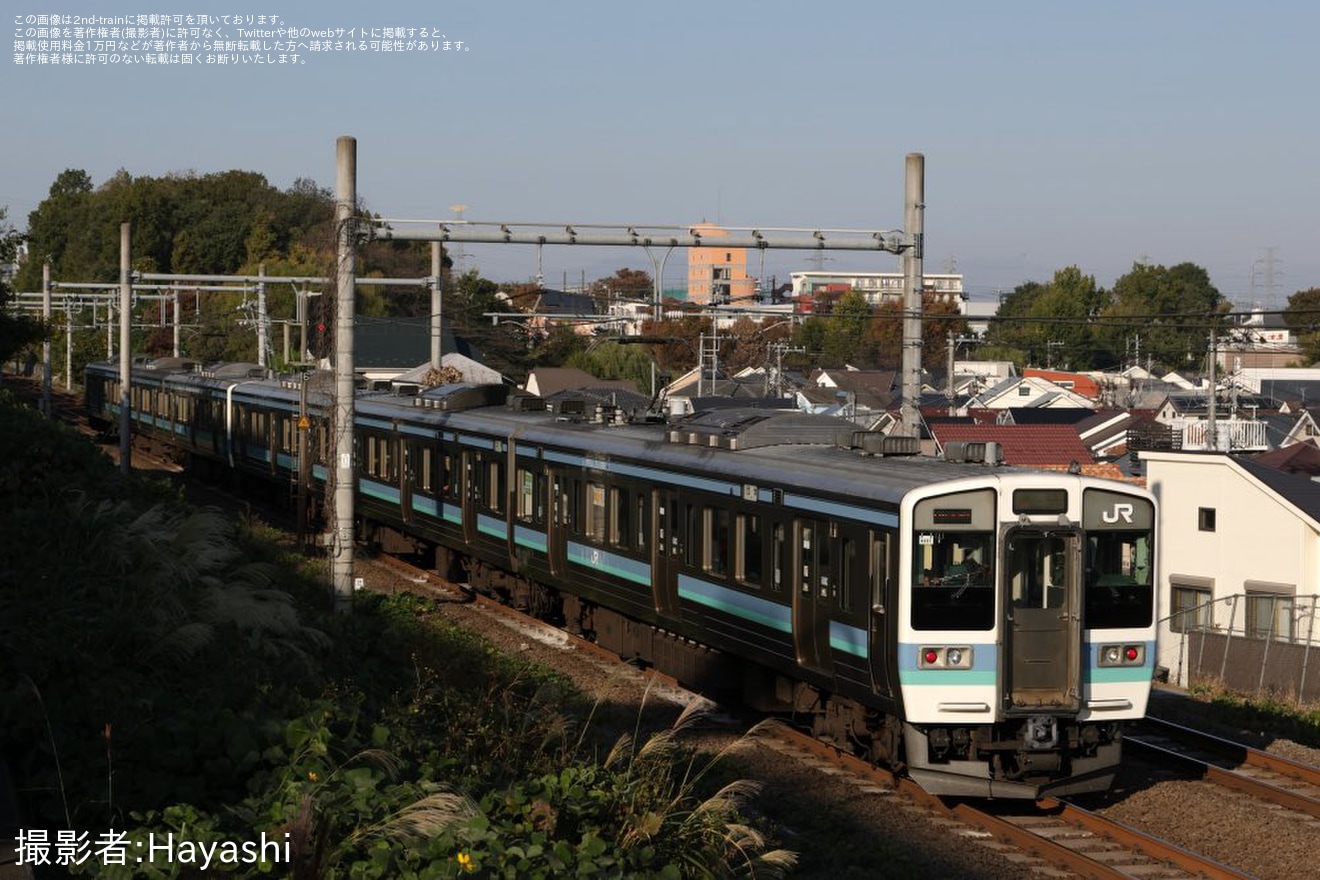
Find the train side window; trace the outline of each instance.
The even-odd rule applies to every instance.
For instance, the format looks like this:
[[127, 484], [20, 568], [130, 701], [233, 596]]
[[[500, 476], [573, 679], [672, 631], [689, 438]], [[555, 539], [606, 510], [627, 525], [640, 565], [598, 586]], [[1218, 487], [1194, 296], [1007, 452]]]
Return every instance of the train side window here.
[[368, 434], [365, 438], [365, 456], [364, 469], [367, 475], [372, 476], [378, 476], [378, 464], [376, 438]]
[[516, 473], [517, 487], [517, 495], [516, 516], [525, 521], [535, 521], [537, 512], [537, 492], [539, 484], [536, 478], [536, 474], [525, 468], [518, 468]]
[[840, 544], [840, 560], [838, 582], [837, 605], [841, 611], [848, 612], [853, 611], [853, 571], [856, 564], [856, 546], [854, 540], [848, 537], [842, 537]]
[[631, 510], [627, 491], [617, 488], [609, 489], [610, 505], [609, 528], [609, 543], [615, 546], [627, 547], [630, 536], [630, 526], [629, 517]]
[[606, 487], [602, 484], [588, 481], [585, 485], [586, 516], [585, 527], [586, 538], [602, 543], [606, 537]]
[[433, 473], [433, 466], [434, 456], [432, 448], [424, 445], [421, 449], [419, 468], [417, 477], [420, 490], [426, 493], [434, 492]]
[[742, 582], [749, 585], [760, 586], [762, 582], [762, 559], [763, 547], [760, 516], [753, 514], [738, 514], [736, 521], [736, 533], [737, 539], [735, 576]]
[[728, 573], [729, 565], [730, 511], [723, 508], [706, 507], [703, 512], [705, 548], [705, 570], [716, 575], [723, 576]]
[[700, 541], [701, 535], [700, 524], [694, 504], [684, 504], [682, 507], [683, 523], [681, 527], [684, 538], [683, 559], [685, 564], [691, 567], [697, 567], [700, 559]]
[[870, 543], [869, 575], [872, 605], [883, 606], [891, 576], [889, 551], [890, 537], [888, 533], [872, 533]]
[[486, 509], [494, 513], [502, 513], [504, 508], [504, 478], [505, 472], [502, 460], [482, 461], [484, 497]]
[[785, 528], [782, 523], [775, 523], [772, 528], [771, 543], [771, 572], [772, 576], [771, 585], [773, 592], [779, 593], [783, 592], [785, 578], [784, 563], [786, 539]]
[[446, 452], [443, 456], [443, 475], [442, 494], [446, 499], [458, 500], [460, 492], [460, 474], [457, 469], [457, 459], [452, 453]]
[[635, 523], [636, 537], [634, 546], [637, 551], [644, 551], [647, 546], [647, 532], [649, 525], [649, 500], [646, 493], [637, 493], [636, 498], [636, 519]]

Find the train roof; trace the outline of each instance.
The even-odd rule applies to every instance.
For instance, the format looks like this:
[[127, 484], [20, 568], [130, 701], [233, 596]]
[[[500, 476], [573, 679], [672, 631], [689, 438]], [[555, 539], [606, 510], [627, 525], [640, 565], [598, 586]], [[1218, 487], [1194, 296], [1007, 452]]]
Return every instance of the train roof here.
[[[358, 391], [354, 407], [361, 418], [411, 426], [413, 434], [431, 432], [508, 438], [520, 445], [540, 445], [583, 457], [584, 462], [628, 461], [722, 479], [729, 483], [798, 485], [825, 493], [896, 504], [911, 490], [931, 484], [1024, 472], [1006, 466], [952, 461], [918, 455], [917, 440], [860, 431], [854, 423], [838, 417], [746, 407], [713, 410], [674, 420], [585, 398], [544, 399], [505, 385], [461, 383], [405, 394], [394, 391]], [[256, 378], [261, 367], [241, 363], [195, 372], [181, 364], [171, 377], [199, 388], [233, 388], [235, 394], [263, 396], [291, 405], [299, 399], [303, 382], [308, 386], [308, 404], [324, 409], [332, 401], [334, 374], [321, 371], [282, 377]]]

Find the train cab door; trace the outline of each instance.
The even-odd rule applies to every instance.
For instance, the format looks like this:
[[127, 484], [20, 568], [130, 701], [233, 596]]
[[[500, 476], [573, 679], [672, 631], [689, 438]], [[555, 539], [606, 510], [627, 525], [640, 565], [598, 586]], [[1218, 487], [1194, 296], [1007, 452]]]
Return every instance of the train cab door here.
[[659, 614], [674, 619], [680, 619], [678, 588], [678, 578], [685, 551], [685, 534], [681, 508], [676, 494], [673, 490], [656, 488], [652, 490], [652, 520], [655, 532], [652, 542], [652, 585], [654, 605]]
[[1014, 529], [1007, 534], [1004, 596], [1006, 603], [1004, 701], [1009, 712], [1050, 714], [1078, 710], [1081, 697], [1081, 648], [1080, 543], [1077, 533], [1059, 530]]
[[556, 576], [564, 576], [567, 572], [567, 548], [568, 520], [570, 508], [569, 499], [570, 484], [557, 467], [547, 466], [546, 478], [549, 497], [549, 514], [547, 522], [547, 553], [551, 573]]
[[812, 519], [796, 519], [793, 525], [794, 540], [792, 585], [793, 589], [792, 618], [793, 640], [798, 661], [801, 667], [832, 675], [829, 639], [830, 617], [837, 589], [834, 576], [837, 563], [833, 546], [835, 542], [830, 523]]

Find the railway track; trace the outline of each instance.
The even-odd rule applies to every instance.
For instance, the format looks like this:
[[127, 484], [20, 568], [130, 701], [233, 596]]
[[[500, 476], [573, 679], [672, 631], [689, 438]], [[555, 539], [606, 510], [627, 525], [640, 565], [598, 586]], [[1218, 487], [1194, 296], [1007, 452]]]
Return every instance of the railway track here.
[[[953, 802], [928, 794], [909, 780], [839, 750], [787, 725], [773, 725], [757, 737], [768, 748], [786, 758], [806, 762], [819, 772], [847, 779], [860, 796], [900, 800], [909, 809], [927, 813], [945, 825], [946, 833], [1013, 854], [1026, 873], [1089, 878], [1136, 878], [1143, 880], [1178, 880], [1197, 877], [1223, 880], [1248, 875], [1065, 801], [1047, 800], [1033, 806], [1016, 804], [1002, 809], [995, 803]], [[623, 662], [611, 652], [479, 596], [473, 597], [433, 574], [384, 555], [370, 561], [395, 575], [416, 592], [449, 601], [471, 602], [523, 636], [592, 658], [591, 662], [617, 668]], [[672, 679], [647, 669], [645, 675], [663, 684], [658, 690], [652, 682], [652, 693], [663, 693], [678, 703], [700, 699]]]
[[1164, 762], [1170, 762], [1190, 768], [1207, 781], [1291, 810], [1320, 819], [1320, 769], [1169, 721], [1148, 716], [1137, 729], [1125, 736], [1125, 746]]
[[[1248, 876], [1072, 804], [1050, 801], [1010, 812], [971, 803], [949, 803], [928, 794], [909, 781], [850, 756], [784, 725], [762, 736], [775, 740], [769, 746], [779, 754], [803, 756], [822, 772], [844, 776], [863, 796], [903, 800], [907, 809], [929, 812], [945, 825], [946, 832], [1015, 855], [1009, 856], [1028, 872], [1050, 876], [1162, 878], [1204, 877], [1217, 878]], [[524, 637], [573, 652], [604, 668], [625, 666], [617, 656], [594, 645], [443, 582], [436, 575], [387, 556], [361, 558], [361, 565], [379, 566], [394, 573], [394, 583], [443, 601], [475, 604]], [[682, 703], [696, 698], [672, 680], [647, 669], [648, 693]], [[59, 394], [53, 397], [53, 415], [76, 425], [79, 413], [76, 397], [67, 406]]]

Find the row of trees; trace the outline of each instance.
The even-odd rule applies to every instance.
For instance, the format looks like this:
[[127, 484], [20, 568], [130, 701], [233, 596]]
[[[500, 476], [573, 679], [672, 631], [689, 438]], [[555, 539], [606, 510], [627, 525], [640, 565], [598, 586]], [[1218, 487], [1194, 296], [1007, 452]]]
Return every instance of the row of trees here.
[[[96, 187], [84, 170], [66, 170], [55, 179], [48, 196], [28, 218], [28, 259], [13, 282], [18, 290], [40, 289], [42, 264], [49, 260], [57, 280], [117, 282], [119, 223], [132, 222], [133, 269], [144, 273], [335, 277], [334, 203], [332, 193], [303, 178], [282, 192], [257, 173], [241, 171], [136, 178], [123, 171]], [[1024, 282], [1003, 298], [977, 356], [1078, 370], [1110, 368], [1134, 359], [1166, 369], [1200, 365], [1211, 329], [1227, 329], [1230, 305], [1202, 268], [1188, 262], [1169, 267], [1139, 263], [1107, 290], [1075, 266], [1060, 269], [1049, 282]], [[606, 377], [629, 377], [648, 385], [652, 360], [667, 374], [693, 367], [701, 335], [713, 332], [710, 320], [694, 315], [645, 325], [644, 334], [675, 341], [645, 349], [617, 350], [561, 327], [533, 334], [519, 321], [494, 324], [488, 314], [535, 307], [540, 292], [536, 285], [500, 285], [474, 270], [452, 278], [444, 260], [445, 321], [493, 367], [518, 378], [537, 366], [571, 363]], [[901, 364], [902, 314], [898, 302], [872, 307], [860, 292], [822, 295], [802, 322], [742, 319], [724, 333], [719, 362], [729, 371], [770, 364], [777, 343], [789, 351], [783, 363], [794, 368], [843, 365], [895, 369]], [[184, 353], [205, 360], [255, 360], [255, 335], [236, 295], [186, 296], [188, 324]], [[430, 274], [430, 248], [423, 243], [373, 242], [361, 250], [358, 276], [424, 277]], [[924, 304], [923, 359], [936, 372], [944, 365], [949, 336], [966, 337], [967, 326], [955, 303], [931, 296]], [[360, 288], [356, 308], [361, 315], [418, 317], [429, 313], [430, 294], [419, 288]], [[592, 284], [588, 292], [600, 306], [619, 298], [650, 301], [653, 278], [642, 270], [626, 268]], [[1295, 293], [1285, 315], [1305, 344], [1308, 361], [1320, 357], [1320, 291]], [[319, 296], [310, 319], [313, 352], [329, 351], [334, 296]], [[139, 333], [134, 349], [149, 354], [167, 354], [173, 334], [160, 319], [161, 330]], [[102, 335], [91, 330], [75, 336], [75, 364], [104, 354]], [[290, 285], [269, 286], [270, 314], [293, 316], [296, 293]], [[7, 263], [20, 236], [0, 216], [0, 258]], [[35, 338], [31, 326], [7, 320], [0, 330], [21, 346]], [[162, 317], [147, 311], [145, 322]]]

